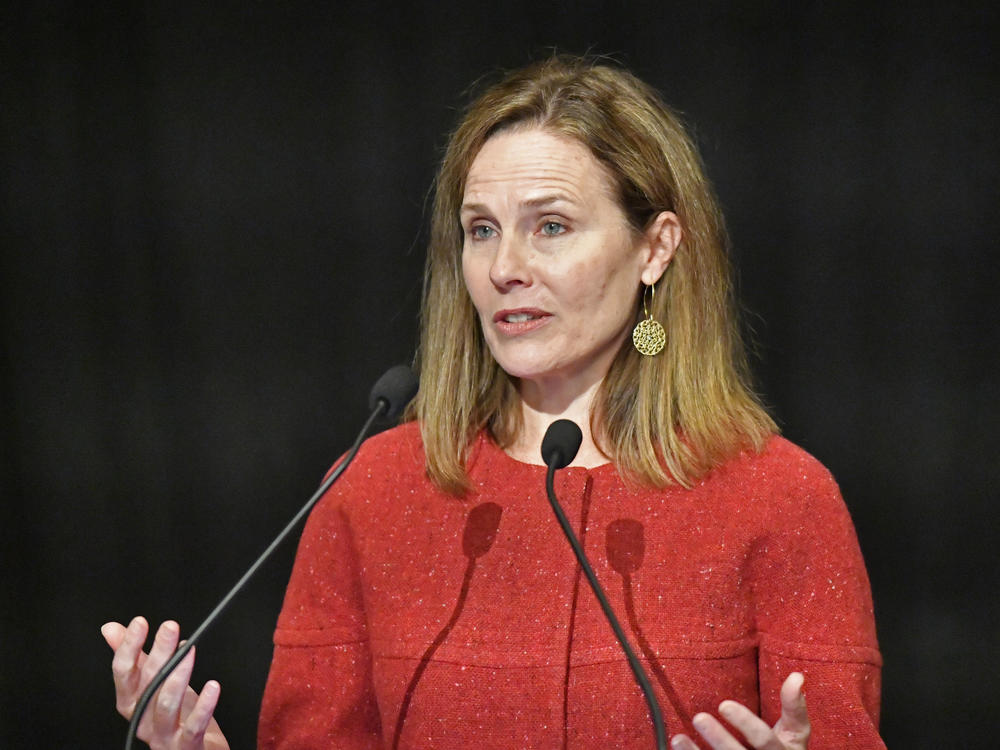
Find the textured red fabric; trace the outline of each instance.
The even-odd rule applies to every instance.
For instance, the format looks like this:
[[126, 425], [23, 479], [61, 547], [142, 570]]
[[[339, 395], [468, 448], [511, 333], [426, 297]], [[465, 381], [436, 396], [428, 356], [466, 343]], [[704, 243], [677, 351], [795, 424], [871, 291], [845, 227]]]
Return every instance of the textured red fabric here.
[[[259, 748], [649, 748], [654, 743], [647, 708], [616, 641], [565, 540], [544, 495], [545, 468], [514, 461], [483, 435], [474, 447], [470, 469], [474, 489], [462, 499], [437, 491], [426, 478], [418, 426], [412, 423], [371, 438], [341, 480], [315, 508], [305, 528], [274, 638], [275, 651], [259, 724]], [[832, 477], [814, 458], [777, 436], [760, 455], [743, 455], [725, 464], [690, 490], [637, 488], [624, 484], [612, 466], [563, 469], [556, 477], [557, 492], [636, 651], [644, 659], [670, 731], [692, 734], [691, 717], [730, 698], [744, 702], [772, 724], [781, 712], [777, 692], [788, 672], [802, 671], [813, 730], [811, 750], [885, 747], [877, 734], [880, 669], [869, 584], [851, 521]]]

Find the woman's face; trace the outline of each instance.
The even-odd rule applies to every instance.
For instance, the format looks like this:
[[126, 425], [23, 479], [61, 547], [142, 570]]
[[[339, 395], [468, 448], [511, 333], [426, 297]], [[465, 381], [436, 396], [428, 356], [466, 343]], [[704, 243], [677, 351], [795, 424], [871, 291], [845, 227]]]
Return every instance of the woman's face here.
[[507, 374], [544, 387], [587, 389], [602, 379], [634, 322], [641, 284], [656, 282], [671, 257], [649, 235], [634, 232], [617, 200], [610, 175], [583, 144], [539, 129], [504, 131], [487, 140], [469, 169], [461, 212], [464, 240], [462, 260], [464, 279], [492, 354]]

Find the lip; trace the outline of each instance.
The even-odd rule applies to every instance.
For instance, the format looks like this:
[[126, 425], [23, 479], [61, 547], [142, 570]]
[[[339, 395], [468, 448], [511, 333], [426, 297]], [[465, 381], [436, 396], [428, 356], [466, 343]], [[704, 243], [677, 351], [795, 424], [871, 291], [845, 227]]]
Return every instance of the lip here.
[[[493, 322], [496, 328], [502, 333], [509, 336], [516, 336], [531, 332], [547, 324], [552, 318], [551, 314], [537, 308], [518, 308], [514, 309], [505, 309], [497, 312], [493, 317]], [[518, 314], [531, 316], [529, 320], [521, 322], [510, 322], [504, 319], [509, 316]]]

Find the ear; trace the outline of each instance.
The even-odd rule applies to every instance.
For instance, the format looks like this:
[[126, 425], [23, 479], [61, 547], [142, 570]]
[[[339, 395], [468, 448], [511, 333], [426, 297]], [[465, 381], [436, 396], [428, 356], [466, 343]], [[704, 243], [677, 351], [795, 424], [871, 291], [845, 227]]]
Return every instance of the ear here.
[[643, 233], [643, 251], [641, 281], [648, 286], [657, 282], [663, 274], [673, 257], [681, 241], [683, 234], [679, 218], [674, 212], [665, 211], [658, 214]]

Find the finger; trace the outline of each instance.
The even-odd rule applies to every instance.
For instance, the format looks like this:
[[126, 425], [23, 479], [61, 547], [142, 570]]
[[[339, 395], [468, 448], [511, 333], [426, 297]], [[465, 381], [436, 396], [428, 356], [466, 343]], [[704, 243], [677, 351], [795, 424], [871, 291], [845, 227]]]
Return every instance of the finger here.
[[130, 717], [135, 704], [140, 683], [140, 663], [139, 656], [148, 632], [148, 625], [143, 617], [135, 617], [130, 623], [112, 660], [112, 669], [116, 691], [116, 708], [126, 718]]
[[735, 701], [728, 700], [719, 705], [719, 714], [742, 734], [751, 747], [761, 750], [782, 750], [783, 745], [769, 725], [748, 708]]
[[744, 746], [741, 742], [734, 738], [722, 724], [710, 714], [700, 712], [693, 717], [692, 722], [695, 728], [714, 750], [743, 750]]
[[205, 733], [211, 721], [214, 710], [218, 702], [221, 690], [219, 683], [215, 681], [208, 681], [204, 687], [195, 705], [181, 725], [181, 750], [196, 750], [201, 747]]
[[192, 648], [177, 665], [171, 673], [164, 681], [157, 694], [155, 702], [152, 707], [152, 726], [154, 734], [162, 736], [168, 736], [173, 735], [179, 725], [181, 709], [190, 678], [193, 670], [195, 658], [194, 648]]
[[674, 750], [698, 750], [697, 746], [690, 738], [683, 734], [678, 734], [673, 737], [671, 741], [671, 748]]
[[179, 638], [179, 625], [173, 621], [165, 621], [158, 629], [148, 657], [142, 667], [141, 673], [143, 686], [147, 685], [158, 672], [174, 652], [177, 646]]
[[803, 691], [804, 683], [804, 675], [798, 672], [793, 672], [786, 679], [780, 691], [782, 714], [775, 729], [785, 737], [804, 742], [810, 734], [811, 726], [808, 715], [805, 695]]
[[[101, 633], [107, 643], [113, 651], [117, 651], [121, 646], [128, 632], [125, 626], [117, 622], [109, 622], [101, 627]], [[141, 667], [145, 660], [146, 656], [145, 652], [139, 651], [137, 660], [137, 664]]]
[[117, 650], [125, 636], [126, 628], [121, 624], [117, 622], [108, 622], [101, 627], [101, 633], [107, 643], [113, 651]]

